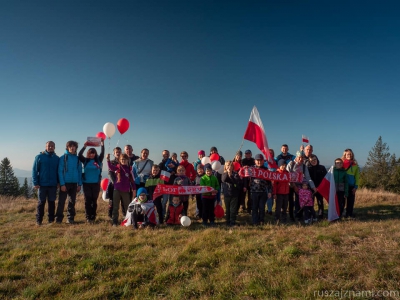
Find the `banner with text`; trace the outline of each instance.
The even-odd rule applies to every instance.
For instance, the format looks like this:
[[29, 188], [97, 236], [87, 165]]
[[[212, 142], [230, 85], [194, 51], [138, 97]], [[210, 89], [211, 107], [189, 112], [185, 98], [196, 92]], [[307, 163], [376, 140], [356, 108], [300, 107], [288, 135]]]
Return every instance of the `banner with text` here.
[[252, 167], [244, 167], [239, 170], [239, 175], [242, 177], [252, 177], [273, 181], [296, 182], [302, 182], [303, 178], [303, 174], [301, 173], [294, 172], [288, 173], [282, 173], [274, 171], [271, 171], [267, 169], [264, 169]]
[[161, 195], [163, 194], [182, 195], [186, 195], [199, 194], [208, 193], [213, 191], [215, 190], [211, 187], [205, 186], [188, 186], [170, 185], [158, 184], [155, 189], [153, 194], [153, 198], [155, 199]]

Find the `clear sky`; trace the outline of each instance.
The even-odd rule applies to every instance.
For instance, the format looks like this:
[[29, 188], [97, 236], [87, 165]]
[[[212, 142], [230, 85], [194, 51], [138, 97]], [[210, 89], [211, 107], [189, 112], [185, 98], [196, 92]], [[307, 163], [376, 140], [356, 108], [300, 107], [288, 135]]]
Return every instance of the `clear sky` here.
[[[400, 156], [399, 130], [400, 92], [400, 33], [399, 1], [133, 1], [16, 1], [0, 0], [0, 121], [2, 136], [0, 159], [8, 156], [14, 168], [30, 170], [35, 156], [44, 149], [47, 140], [56, 141], [56, 154], [63, 154], [67, 140], [76, 140], [81, 146], [88, 136], [94, 136], [108, 122], [116, 123], [121, 118], [129, 119], [131, 126], [123, 136], [117, 131], [111, 139], [106, 141], [106, 153], [117, 145], [132, 144], [136, 155], [143, 148], [150, 148], [150, 158], [159, 163], [163, 148], [178, 153], [186, 149], [190, 161], [194, 161], [200, 148], [208, 152], [215, 145], [226, 160], [232, 158], [239, 147], [253, 106], [258, 107], [270, 147], [279, 154], [281, 145], [286, 142], [293, 154], [299, 149], [302, 134], [308, 136], [322, 164], [329, 165], [348, 148], [352, 148], [360, 164], [364, 164], [370, 151], [380, 135], [390, 148], [390, 152]], [[251, 149], [254, 155], [260, 152], [252, 142], [245, 141], [242, 150]]]

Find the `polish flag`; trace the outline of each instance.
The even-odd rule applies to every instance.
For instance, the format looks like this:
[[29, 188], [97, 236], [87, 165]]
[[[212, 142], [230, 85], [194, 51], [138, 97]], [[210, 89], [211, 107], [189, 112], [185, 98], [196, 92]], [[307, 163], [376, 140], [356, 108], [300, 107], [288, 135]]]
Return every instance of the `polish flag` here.
[[244, 135], [244, 139], [248, 140], [255, 143], [265, 156], [267, 161], [271, 168], [277, 168], [277, 165], [274, 159], [270, 154], [267, 140], [264, 128], [257, 109], [255, 105], [252, 110], [246, 131]]
[[303, 135], [302, 136], [302, 142], [305, 143], [309, 143], [309, 138], [307, 136]]
[[328, 221], [333, 221], [340, 218], [340, 212], [338, 200], [336, 193], [335, 183], [333, 171], [333, 165], [329, 170], [328, 172], [317, 189], [320, 194], [327, 200], [328, 204]]
[[170, 175], [172, 175], [168, 172], [163, 170], [162, 172], [161, 170], [160, 179], [163, 180], [164, 182], [168, 182], [170, 178]]

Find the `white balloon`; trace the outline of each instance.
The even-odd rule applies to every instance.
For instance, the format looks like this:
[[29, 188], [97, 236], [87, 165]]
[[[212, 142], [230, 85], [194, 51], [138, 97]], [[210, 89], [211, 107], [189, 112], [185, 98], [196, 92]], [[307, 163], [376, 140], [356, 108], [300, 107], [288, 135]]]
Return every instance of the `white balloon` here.
[[182, 225], [183, 226], [188, 227], [186, 226], [190, 226], [191, 222], [191, 219], [190, 218], [186, 216], [182, 216], [180, 220], [180, 221]]
[[103, 200], [108, 202], [109, 200], [110, 199], [106, 198], [106, 191], [103, 191], [102, 194], [102, 198]]
[[220, 167], [221, 169], [221, 163], [219, 161], [215, 161], [213, 162], [212, 162], [211, 166], [214, 171], [219, 171]]
[[220, 169], [218, 171], [219, 174], [223, 174], [224, 172], [224, 165], [221, 165]]
[[201, 162], [203, 166], [207, 164], [211, 164], [211, 162], [210, 158], [205, 156], [205, 158], [204, 156], [201, 160]]
[[103, 129], [104, 134], [109, 138], [111, 138], [115, 133], [115, 125], [113, 123], [107, 122], [108, 123], [104, 124]]

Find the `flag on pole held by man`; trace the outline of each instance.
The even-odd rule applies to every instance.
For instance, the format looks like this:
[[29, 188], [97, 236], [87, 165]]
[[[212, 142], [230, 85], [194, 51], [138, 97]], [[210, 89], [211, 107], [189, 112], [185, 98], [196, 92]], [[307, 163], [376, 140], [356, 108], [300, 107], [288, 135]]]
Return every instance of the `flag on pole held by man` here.
[[308, 145], [309, 141], [309, 138], [307, 136], [303, 135], [302, 136], [302, 141], [303, 143], [307, 143]]
[[331, 166], [331, 167], [320, 184], [317, 189], [320, 194], [327, 200], [328, 204], [328, 221], [333, 221], [339, 218], [340, 216], [340, 212], [338, 200], [336, 193], [336, 188], [333, 171], [333, 166]]
[[268, 144], [264, 128], [258, 111], [255, 105], [252, 110], [246, 131], [243, 138], [252, 142], [254, 142], [264, 155], [271, 168], [277, 168], [277, 165], [274, 159], [269, 152]]

